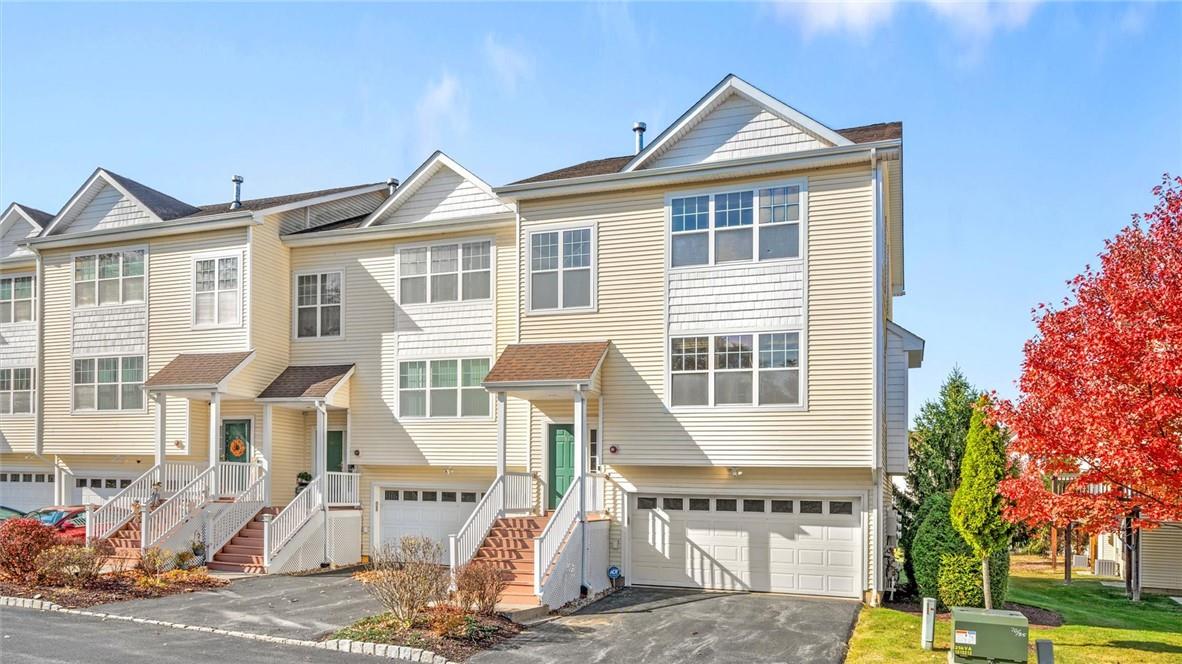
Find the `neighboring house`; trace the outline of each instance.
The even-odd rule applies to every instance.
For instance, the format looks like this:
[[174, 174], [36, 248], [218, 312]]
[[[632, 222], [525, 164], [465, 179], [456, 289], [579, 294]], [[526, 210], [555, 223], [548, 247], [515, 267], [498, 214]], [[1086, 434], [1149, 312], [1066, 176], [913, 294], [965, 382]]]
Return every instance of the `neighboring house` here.
[[[1139, 574], [1142, 588], [1147, 590], [1178, 592], [1182, 589], [1182, 523], [1167, 522], [1154, 529], [1140, 531], [1140, 562]], [[1095, 536], [1095, 546], [1088, 552], [1092, 555], [1091, 568], [1094, 573], [1111, 576], [1124, 576], [1124, 544], [1119, 532], [1106, 532]]]
[[[509, 602], [555, 606], [609, 586], [609, 565], [628, 583], [801, 593], [877, 600], [896, 531], [889, 476], [906, 472], [907, 371], [922, 362], [923, 341], [892, 321], [892, 298], [903, 294], [902, 139], [899, 123], [833, 130], [730, 75], [651, 143], [636, 154], [587, 162], [494, 189], [441, 152], [432, 156], [391, 193], [380, 185], [197, 208], [100, 169], [28, 245], [39, 278], [41, 365], [29, 458], [5, 455], [0, 463], [48, 464], [60, 503], [109, 497], [77, 493], [80, 478], [109, 474], [119, 492], [92, 517], [92, 536], [178, 547], [202, 527], [215, 565], [276, 572], [350, 560], [410, 535], [427, 535], [445, 544], [441, 562], [487, 561], [512, 573]], [[166, 501], [139, 523], [133, 503], [147, 501], [153, 480], [163, 481]], [[309, 489], [296, 493], [300, 472], [310, 473]]]

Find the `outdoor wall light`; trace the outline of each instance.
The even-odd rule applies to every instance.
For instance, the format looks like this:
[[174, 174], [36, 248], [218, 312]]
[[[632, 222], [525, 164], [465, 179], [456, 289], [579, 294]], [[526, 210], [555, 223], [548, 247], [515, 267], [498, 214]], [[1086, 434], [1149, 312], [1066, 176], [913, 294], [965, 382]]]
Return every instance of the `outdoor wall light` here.
[[732, 478], [739, 478], [743, 473], [742, 469], [735, 467], [728, 468], [729, 473]]

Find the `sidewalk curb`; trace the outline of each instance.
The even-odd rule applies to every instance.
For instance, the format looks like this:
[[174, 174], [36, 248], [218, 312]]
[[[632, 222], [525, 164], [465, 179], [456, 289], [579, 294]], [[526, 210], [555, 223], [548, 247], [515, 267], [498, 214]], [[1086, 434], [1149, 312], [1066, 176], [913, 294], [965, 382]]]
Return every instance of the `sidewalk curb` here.
[[45, 600], [6, 596], [0, 596], [0, 606], [30, 609], [129, 622], [211, 633], [219, 635], [277, 644], [297, 646], [372, 656], [424, 664], [457, 664], [431, 651], [395, 645], [337, 639], [320, 642], [244, 632], [217, 628], [111, 614], [80, 609], [70, 609]]

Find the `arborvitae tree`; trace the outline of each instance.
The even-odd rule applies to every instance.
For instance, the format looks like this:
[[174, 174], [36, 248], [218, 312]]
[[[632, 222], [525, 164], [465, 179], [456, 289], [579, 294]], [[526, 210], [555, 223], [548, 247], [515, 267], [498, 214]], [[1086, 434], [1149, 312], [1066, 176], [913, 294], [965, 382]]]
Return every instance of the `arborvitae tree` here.
[[1006, 477], [1006, 448], [1008, 433], [993, 421], [993, 406], [988, 396], [982, 396], [976, 404], [967, 437], [961, 469], [961, 482], [952, 499], [951, 512], [952, 523], [980, 560], [985, 608], [992, 609], [990, 586], [989, 559], [993, 553], [1006, 548], [1009, 544], [1011, 531], [1010, 525], [1003, 517], [1004, 500], [998, 491], [999, 483]]

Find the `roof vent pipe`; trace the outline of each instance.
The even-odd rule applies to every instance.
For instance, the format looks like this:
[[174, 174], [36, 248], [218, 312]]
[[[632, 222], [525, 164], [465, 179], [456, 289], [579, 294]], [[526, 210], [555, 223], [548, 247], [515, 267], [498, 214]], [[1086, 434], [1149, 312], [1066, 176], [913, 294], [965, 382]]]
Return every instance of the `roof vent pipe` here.
[[234, 185], [234, 197], [230, 207], [231, 210], [235, 210], [241, 208], [241, 186], [244, 180], [244, 178], [240, 175], [235, 175], [231, 178]]
[[397, 178], [389, 177], [386, 182], [388, 193], [389, 195], [393, 195], [400, 184], [400, 182]]
[[639, 154], [644, 148], [644, 133], [646, 130], [647, 126], [645, 122], [635, 122], [632, 129], [635, 134], [635, 154]]

